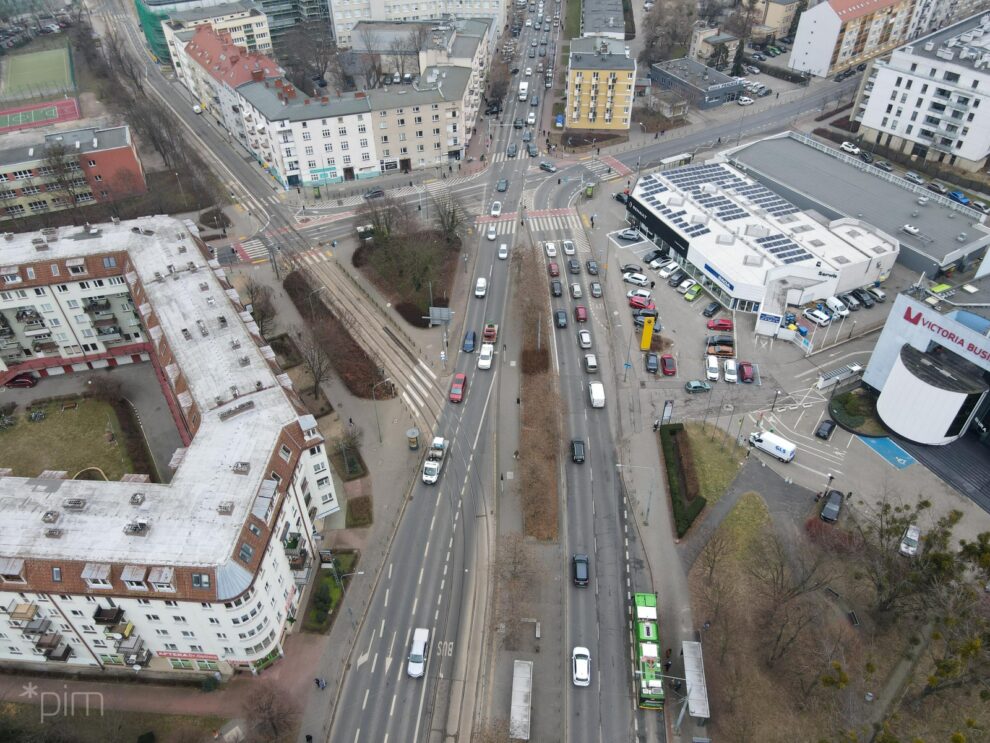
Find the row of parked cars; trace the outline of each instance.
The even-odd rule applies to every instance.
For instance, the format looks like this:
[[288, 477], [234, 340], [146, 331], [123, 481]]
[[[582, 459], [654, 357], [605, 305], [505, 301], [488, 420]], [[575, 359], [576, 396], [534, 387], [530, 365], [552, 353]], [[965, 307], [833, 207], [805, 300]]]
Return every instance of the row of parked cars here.
[[831, 321], [837, 317], [846, 317], [852, 312], [857, 311], [862, 307], [873, 308], [876, 304], [886, 302], [886, 294], [880, 287], [870, 287], [858, 288], [828, 298], [814, 307], [806, 308], [802, 311], [802, 315], [808, 320], [821, 327], [829, 325]]

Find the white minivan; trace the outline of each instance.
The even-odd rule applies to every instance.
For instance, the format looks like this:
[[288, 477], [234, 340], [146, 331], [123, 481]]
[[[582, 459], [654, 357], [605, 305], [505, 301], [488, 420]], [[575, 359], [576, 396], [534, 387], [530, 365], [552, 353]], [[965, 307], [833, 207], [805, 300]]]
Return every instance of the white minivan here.
[[605, 398], [604, 385], [599, 382], [593, 382], [589, 384], [589, 396], [592, 408], [603, 408], [605, 405]]
[[849, 315], [850, 311], [843, 302], [836, 297], [833, 296], [826, 299], [825, 304], [832, 313], [841, 317], [845, 317]]
[[478, 298], [485, 298], [487, 291], [487, 279], [483, 277], [479, 277], [477, 280], [475, 290], [475, 296]]
[[429, 646], [429, 629], [425, 628], [416, 628], [414, 631], [407, 667], [407, 675], [413, 678], [419, 678], [424, 676]]
[[878, 287], [869, 287], [865, 290], [879, 303], [882, 303], [886, 301], [886, 295], [884, 291]]

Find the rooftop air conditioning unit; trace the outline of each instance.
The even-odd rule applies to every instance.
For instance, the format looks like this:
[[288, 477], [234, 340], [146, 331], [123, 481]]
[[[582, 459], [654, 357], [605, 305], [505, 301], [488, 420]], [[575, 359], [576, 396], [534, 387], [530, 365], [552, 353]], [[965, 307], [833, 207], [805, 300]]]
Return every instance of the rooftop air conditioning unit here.
[[63, 501], [63, 505], [66, 509], [71, 510], [80, 510], [84, 509], [86, 504], [86, 500], [81, 498], [71, 498]]

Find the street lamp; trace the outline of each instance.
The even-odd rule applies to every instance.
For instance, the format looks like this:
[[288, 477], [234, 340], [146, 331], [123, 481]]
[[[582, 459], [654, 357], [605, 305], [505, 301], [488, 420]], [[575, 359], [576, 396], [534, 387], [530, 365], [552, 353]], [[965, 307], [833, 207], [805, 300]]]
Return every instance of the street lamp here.
[[[650, 492], [644, 522], [645, 527], [649, 525], [649, 518], [652, 504], [654, 489], [654, 478], [650, 477]], [[638, 465], [632, 465], [618, 463], [614, 464], [617, 469], [627, 468], [636, 469], [645, 469], [652, 474], [656, 471], [654, 467]]]
[[780, 390], [776, 390], [775, 393], [774, 399], [771, 408], [771, 412], [774, 412], [775, 406], [775, 404], [780, 393]]
[[382, 444], [382, 434], [375, 392], [378, 386], [387, 383], [391, 383], [391, 378], [387, 378], [382, 380], [373, 386], [373, 402], [376, 418], [376, 422], [379, 438], [379, 443]]

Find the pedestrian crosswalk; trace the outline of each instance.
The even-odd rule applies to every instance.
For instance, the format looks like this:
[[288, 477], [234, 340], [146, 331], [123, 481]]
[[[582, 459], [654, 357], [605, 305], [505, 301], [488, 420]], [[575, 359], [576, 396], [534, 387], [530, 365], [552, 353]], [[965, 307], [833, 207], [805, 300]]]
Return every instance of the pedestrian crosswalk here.
[[261, 239], [255, 238], [241, 243], [236, 243], [235, 248], [243, 260], [247, 260], [251, 262], [260, 262], [268, 260], [269, 253], [267, 247]]
[[333, 257], [332, 251], [328, 249], [321, 249], [315, 248], [296, 254], [292, 260], [298, 265], [310, 266], [327, 261]]
[[553, 233], [562, 232], [567, 233], [566, 239], [573, 239], [580, 249], [582, 241], [587, 243], [580, 218], [576, 213], [568, 215], [542, 216], [528, 217], [526, 221], [532, 233]]

